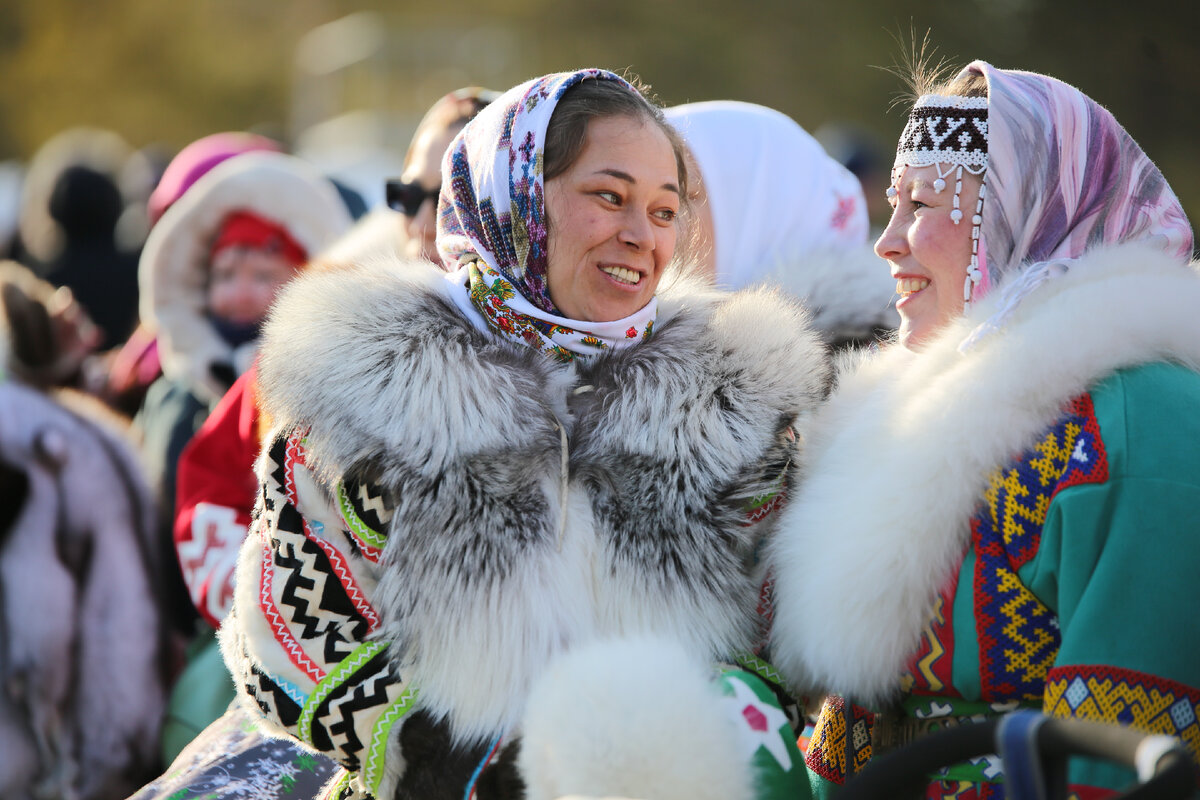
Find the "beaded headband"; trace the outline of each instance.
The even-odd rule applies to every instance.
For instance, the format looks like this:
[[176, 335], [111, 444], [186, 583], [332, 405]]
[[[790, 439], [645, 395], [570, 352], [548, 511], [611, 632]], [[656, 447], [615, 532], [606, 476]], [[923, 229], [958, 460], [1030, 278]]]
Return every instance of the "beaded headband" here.
[[955, 172], [955, 187], [951, 217], [955, 226], [961, 222], [963, 213], [959, 206], [963, 171], [983, 176], [975, 211], [972, 217], [972, 254], [964, 286], [964, 305], [970, 304], [974, 289], [983, 279], [978, 262], [978, 251], [983, 204], [986, 191], [988, 108], [988, 98], [938, 95], [923, 95], [915, 103], [900, 138], [892, 171], [892, 186], [886, 191], [889, 198], [897, 196], [898, 190], [895, 185], [905, 167], [919, 167], [934, 166], [938, 176], [933, 183], [934, 192], [941, 193], [946, 187], [945, 178]]

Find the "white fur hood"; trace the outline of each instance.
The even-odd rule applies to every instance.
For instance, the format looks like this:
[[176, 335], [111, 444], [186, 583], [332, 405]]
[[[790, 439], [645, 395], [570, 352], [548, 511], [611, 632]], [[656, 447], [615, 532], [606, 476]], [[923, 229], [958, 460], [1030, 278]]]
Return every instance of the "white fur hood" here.
[[148, 237], [139, 262], [141, 320], [156, 331], [163, 370], [167, 376], [184, 381], [202, 398], [215, 401], [228, 388], [210, 374], [210, 365], [219, 361], [232, 365], [239, 374], [249, 366], [255, 353], [252, 344], [236, 351], [222, 339], [205, 315], [209, 251], [224, 219], [234, 211], [247, 210], [283, 225], [312, 258], [351, 226], [351, 219], [334, 186], [305, 161], [282, 153], [255, 152], [237, 156], [221, 163], [197, 181], [161, 218]]
[[898, 678], [929, 617], [936, 592], [958, 562], [969, 540], [968, 520], [982, 496], [989, 473], [1031, 445], [1036, 435], [1060, 415], [1063, 404], [1117, 369], [1165, 359], [1200, 368], [1200, 275], [1171, 257], [1142, 246], [1128, 245], [1093, 252], [1025, 299], [1005, 326], [962, 354], [958, 344], [997, 308], [999, 289], [918, 353], [892, 346], [845, 377], [829, 403], [813, 418], [806, 457], [806, 481], [785, 510], [771, 556], [776, 576], [776, 613], [772, 644], [774, 662], [796, 686], [840, 693], [865, 703], [882, 702], [895, 693]]

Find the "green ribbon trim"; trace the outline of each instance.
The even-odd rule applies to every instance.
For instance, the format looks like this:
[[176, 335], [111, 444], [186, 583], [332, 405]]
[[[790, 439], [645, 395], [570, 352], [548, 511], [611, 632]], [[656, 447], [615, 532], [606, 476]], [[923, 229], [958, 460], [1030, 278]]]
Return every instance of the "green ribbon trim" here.
[[357, 647], [318, 683], [306, 702], [297, 724], [297, 736], [305, 743], [315, 747], [312, 741], [311, 729], [316, 710], [332, 692], [352, 677], [360, 668], [366, 664], [387, 646], [384, 642], [366, 642]]
[[357, 514], [349, 498], [343, 481], [339, 481], [336, 492], [338, 505], [343, 517], [350, 528], [360, 539], [372, 547], [382, 550], [386, 544], [386, 536], [382, 535], [364, 523]]
[[387, 744], [392, 727], [410, 711], [418, 695], [418, 688], [412, 687], [406, 689], [392, 704], [376, 723], [373, 730], [372, 739], [363, 771], [364, 782], [373, 796], [378, 797], [383, 774]]
[[738, 666], [781, 689], [791, 697], [793, 694], [781, 675], [772, 664], [748, 652], [733, 653], [733, 662]]

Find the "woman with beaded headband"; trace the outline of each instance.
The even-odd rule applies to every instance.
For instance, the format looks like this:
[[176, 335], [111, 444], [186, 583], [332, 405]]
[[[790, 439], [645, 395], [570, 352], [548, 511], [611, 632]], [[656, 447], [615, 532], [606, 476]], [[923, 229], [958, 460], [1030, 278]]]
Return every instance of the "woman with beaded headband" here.
[[[1200, 571], [1200, 462], [1194, 451], [1200, 432], [1200, 280], [1189, 260], [1194, 238], [1181, 206], [1160, 172], [1109, 112], [1078, 90], [1050, 77], [973, 62], [948, 86], [918, 98], [901, 138], [889, 197], [895, 213], [875, 246], [897, 280], [900, 341], [852, 369], [814, 421], [806, 452], [806, 479], [785, 510], [771, 558], [776, 578], [773, 655], [785, 678], [827, 695], [805, 759], [825, 795], [880, 752], [955, 722], [1027, 707], [1055, 716], [1094, 719], [1180, 737], [1200, 765], [1200, 615], [1195, 614], [1195, 583]], [[930, 777], [926, 797], [1002, 797], [1003, 775], [997, 759], [984, 757]], [[1103, 796], [1134, 777], [1114, 765], [1073, 762], [1068, 780], [1080, 797]]]
[[427, 262], [377, 261], [307, 276], [289, 289], [273, 311], [260, 364], [261, 403], [274, 424], [258, 464], [261, 498], [239, 563], [233, 607], [221, 630], [223, 650], [251, 711], [275, 729], [337, 759], [345, 769], [331, 796], [391, 798], [553, 798], [572, 793], [666, 798], [805, 797], [808, 780], [787, 718], [769, 682], [719, 661], [772, 673], [761, 656], [759, 543], [769, 534], [800, 449], [793, 426], [821, 397], [827, 376], [824, 352], [799, 308], [765, 290], [728, 294], [667, 275], [688, 183], [680, 143], [658, 109], [623, 78], [597, 69], [545, 76], [514, 87], [481, 111], [457, 136], [443, 161], [437, 245], [448, 275]]

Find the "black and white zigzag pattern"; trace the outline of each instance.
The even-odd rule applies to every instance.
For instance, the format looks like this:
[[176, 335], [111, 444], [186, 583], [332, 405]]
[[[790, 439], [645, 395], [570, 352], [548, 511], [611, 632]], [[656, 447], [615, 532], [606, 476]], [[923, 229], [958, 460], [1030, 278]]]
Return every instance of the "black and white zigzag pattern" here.
[[282, 688], [250, 661], [247, 656], [247, 661], [250, 665], [250, 679], [244, 686], [246, 693], [252, 697], [264, 716], [275, 721], [283, 727], [294, 730], [302, 709]]
[[348, 770], [359, 770], [364, 749], [369, 744], [360, 740], [359, 731], [371, 730], [369, 725], [356, 725], [356, 718], [366, 714], [376, 714], [390, 702], [386, 689], [400, 680], [390, 666], [387, 651], [382, 651], [329, 694], [316, 709], [312, 727], [312, 740], [315, 747], [326, 752], [337, 750], [333, 754]]
[[344, 482], [346, 492], [355, 513], [361, 521], [377, 534], [384, 536], [394, 513], [384, 494], [382, 487], [373, 481], [356, 479], [348, 476]]

